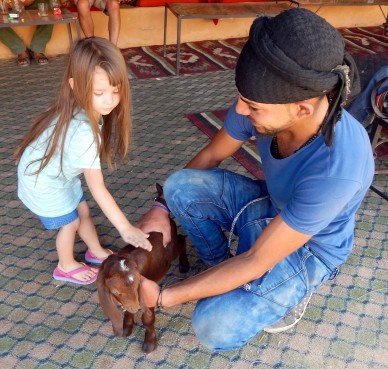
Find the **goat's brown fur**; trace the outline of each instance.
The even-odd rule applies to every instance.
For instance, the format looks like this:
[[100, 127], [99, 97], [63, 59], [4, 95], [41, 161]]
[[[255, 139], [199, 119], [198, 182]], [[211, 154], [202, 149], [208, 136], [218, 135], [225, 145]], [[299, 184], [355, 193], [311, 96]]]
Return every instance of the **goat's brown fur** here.
[[[133, 331], [134, 315], [138, 310], [142, 310], [142, 321], [146, 330], [145, 337], [142, 349], [148, 353], [154, 350], [157, 344], [156, 332], [154, 326], [155, 319], [154, 308], [148, 308], [144, 303], [141, 294], [141, 275], [156, 282], [160, 281], [169, 269], [172, 261], [179, 257], [180, 272], [187, 272], [189, 268], [185, 247], [185, 237], [178, 235], [175, 223], [170, 218], [171, 228], [171, 243], [164, 248], [161, 233], [150, 232], [149, 240], [153, 246], [150, 252], [140, 248], [136, 248], [130, 245], [125, 247], [116, 254], [110, 256], [102, 263], [97, 282], [97, 288], [100, 304], [105, 315], [111, 320], [114, 334], [121, 337], [129, 336]], [[124, 318], [121, 312], [117, 305], [121, 305], [124, 312]]]

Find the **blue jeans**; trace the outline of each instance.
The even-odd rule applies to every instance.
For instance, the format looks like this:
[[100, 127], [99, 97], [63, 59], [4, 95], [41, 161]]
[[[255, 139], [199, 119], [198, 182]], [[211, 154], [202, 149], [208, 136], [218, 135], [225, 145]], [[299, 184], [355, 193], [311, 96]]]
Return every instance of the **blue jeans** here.
[[[192, 316], [193, 328], [198, 338], [204, 345], [213, 350], [231, 350], [241, 347], [266, 327], [278, 321], [305, 297], [316, 290], [321, 284], [335, 273], [336, 269], [312, 254], [307, 246], [299, 249], [280, 262], [261, 277], [226, 293], [198, 301]], [[236, 215], [249, 201], [269, 195], [264, 181], [255, 180], [218, 168], [208, 170], [183, 169], [171, 175], [164, 184], [164, 192], [169, 208], [185, 230], [196, 249], [200, 258], [208, 265], [215, 265], [229, 258], [228, 242], [223, 230], [229, 230]], [[247, 207], [241, 214], [236, 223], [234, 232], [238, 237], [237, 254], [247, 251], [254, 243], [268, 223], [277, 214], [270, 201], [266, 198]]]

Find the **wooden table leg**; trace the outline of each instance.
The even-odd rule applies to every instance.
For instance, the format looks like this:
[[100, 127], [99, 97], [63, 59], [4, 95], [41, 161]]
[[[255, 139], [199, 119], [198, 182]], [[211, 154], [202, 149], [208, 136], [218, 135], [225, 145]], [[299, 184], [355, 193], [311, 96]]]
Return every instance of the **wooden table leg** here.
[[72, 32], [71, 29], [71, 25], [70, 23], [66, 23], [68, 34], [69, 40], [69, 44], [70, 48], [73, 42]]
[[81, 31], [79, 21], [80, 20], [76, 19], [75, 22], [77, 34], [77, 38], [78, 40], [81, 39]]
[[387, 36], [388, 34], [388, 14], [387, 12], [387, 16], [384, 12], [381, 5], [379, 5], [380, 10], [382, 13], [385, 20], [385, 23], [383, 23], [384, 30], [383, 31], [384, 36]]
[[177, 36], [176, 55], [176, 73], [177, 77], [179, 75], [180, 67], [180, 55], [181, 37], [181, 20], [182, 20], [180, 16], [178, 16], [177, 21]]
[[165, 4], [164, 17], [164, 31], [163, 52], [163, 56], [166, 57], [166, 41], [167, 25], [167, 4]]

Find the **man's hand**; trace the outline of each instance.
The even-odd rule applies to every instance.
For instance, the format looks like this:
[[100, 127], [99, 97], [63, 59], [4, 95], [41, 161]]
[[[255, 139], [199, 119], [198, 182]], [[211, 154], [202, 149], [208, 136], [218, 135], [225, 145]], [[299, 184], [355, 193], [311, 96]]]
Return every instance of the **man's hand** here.
[[143, 300], [147, 307], [155, 307], [157, 303], [157, 300], [159, 296], [160, 288], [158, 284], [153, 281], [141, 276], [141, 288], [142, 296]]
[[163, 234], [163, 245], [166, 246], [170, 243], [171, 239], [171, 228], [169, 216], [167, 212], [161, 209], [157, 208], [153, 208], [142, 216], [138, 223], [138, 227], [144, 232], [148, 234], [148, 233], [153, 232], [159, 232]]

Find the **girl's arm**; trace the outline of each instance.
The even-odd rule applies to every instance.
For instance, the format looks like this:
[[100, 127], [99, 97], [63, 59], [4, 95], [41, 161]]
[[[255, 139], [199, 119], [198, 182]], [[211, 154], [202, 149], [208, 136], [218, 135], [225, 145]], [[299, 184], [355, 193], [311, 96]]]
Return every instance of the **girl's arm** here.
[[118, 231], [125, 242], [131, 244], [136, 247], [140, 247], [150, 251], [153, 247], [147, 239], [149, 235], [144, 233], [138, 228], [132, 226], [118, 206], [116, 202], [107, 189], [105, 185], [101, 169], [84, 169], [84, 175], [89, 189], [93, 197], [105, 215]]

